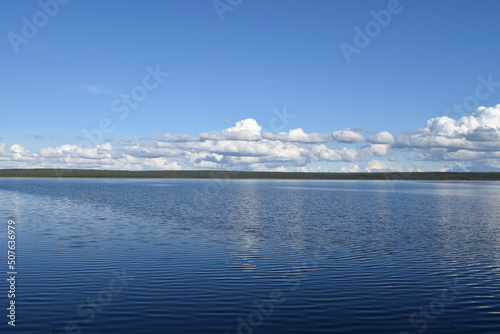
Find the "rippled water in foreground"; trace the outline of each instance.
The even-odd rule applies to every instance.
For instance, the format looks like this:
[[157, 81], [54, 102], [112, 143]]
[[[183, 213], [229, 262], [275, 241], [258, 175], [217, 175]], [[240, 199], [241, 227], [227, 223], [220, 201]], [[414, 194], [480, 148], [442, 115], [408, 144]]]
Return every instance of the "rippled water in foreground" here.
[[[1, 333], [370, 333], [500, 333], [500, 182], [317, 181], [191, 180], [0, 179], [0, 264], [0, 271], [4, 277], [0, 285]], [[17, 222], [17, 245], [16, 328], [7, 327], [7, 223], [10, 218]]]

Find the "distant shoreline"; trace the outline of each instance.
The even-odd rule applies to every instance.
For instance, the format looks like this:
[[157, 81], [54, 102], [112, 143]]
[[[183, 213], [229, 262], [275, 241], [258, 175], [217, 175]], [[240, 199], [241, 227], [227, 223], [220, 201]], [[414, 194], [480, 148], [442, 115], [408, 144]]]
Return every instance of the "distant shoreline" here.
[[206, 170], [161, 171], [130, 171], [106, 170], [63, 169], [0, 169], [0, 177], [41, 178], [155, 178], [178, 179], [215, 179], [219, 178], [226, 179], [282, 179], [290, 180], [294, 179], [311, 180], [457, 180], [500, 181], [500, 172], [387, 172], [365, 173], [338, 173], [296, 172], [269, 172]]

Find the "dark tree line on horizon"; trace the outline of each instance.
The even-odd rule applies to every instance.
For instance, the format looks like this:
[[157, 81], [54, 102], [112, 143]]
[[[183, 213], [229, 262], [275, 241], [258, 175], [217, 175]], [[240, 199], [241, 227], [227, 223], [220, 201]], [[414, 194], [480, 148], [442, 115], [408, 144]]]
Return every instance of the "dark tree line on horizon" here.
[[293, 179], [316, 180], [469, 180], [500, 181], [500, 172], [370, 172], [345, 173], [313, 172], [265, 172], [243, 171], [203, 170], [165, 171], [130, 171], [108, 170], [70, 169], [0, 169], [0, 177], [22, 177], [26, 178], [30, 177], [57, 178], [143, 178], [202, 179], [220, 178], [227, 179]]

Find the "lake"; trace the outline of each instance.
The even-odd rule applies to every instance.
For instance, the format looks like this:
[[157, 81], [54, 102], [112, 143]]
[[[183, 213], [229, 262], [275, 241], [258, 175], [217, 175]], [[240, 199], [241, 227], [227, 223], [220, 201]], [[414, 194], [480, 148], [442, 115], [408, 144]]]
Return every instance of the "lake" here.
[[[4, 276], [0, 285], [1, 333], [142, 333], [396, 333], [500, 333], [500, 182], [330, 181], [111, 179], [4, 179], [0, 181], [0, 270]], [[9, 220], [15, 221], [16, 242], [15, 327], [8, 325], [7, 236]]]

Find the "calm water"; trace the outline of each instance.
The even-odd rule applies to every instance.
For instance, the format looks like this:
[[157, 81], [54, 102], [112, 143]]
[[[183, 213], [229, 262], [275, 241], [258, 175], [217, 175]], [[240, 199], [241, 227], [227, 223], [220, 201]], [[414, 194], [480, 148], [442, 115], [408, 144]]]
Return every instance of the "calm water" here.
[[[466, 182], [307, 181], [117, 180], [0, 179], [0, 271], [3, 277], [0, 285], [1, 333], [371, 333], [500, 333], [500, 183]], [[16, 297], [17, 325], [15, 329], [7, 326], [7, 223], [10, 218], [17, 222], [17, 268]]]

